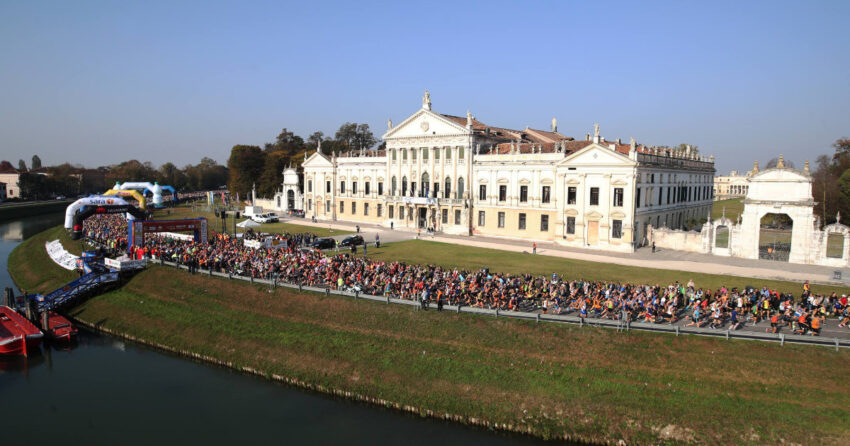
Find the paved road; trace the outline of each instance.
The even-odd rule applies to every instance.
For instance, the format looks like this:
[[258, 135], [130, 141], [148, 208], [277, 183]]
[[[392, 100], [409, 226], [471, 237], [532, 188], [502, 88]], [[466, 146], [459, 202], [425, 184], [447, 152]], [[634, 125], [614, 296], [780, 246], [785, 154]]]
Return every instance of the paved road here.
[[[808, 280], [813, 283], [847, 286], [850, 293], [850, 268], [841, 269], [843, 281], [833, 280], [833, 272], [838, 268], [762, 260], [751, 260], [669, 250], [659, 250], [654, 253], [648, 248], [640, 248], [634, 253], [614, 253], [595, 250], [564, 247], [551, 242], [538, 242], [538, 254], [566, 258], [647, 268], [747, 277], [764, 279], [802, 282]], [[331, 223], [323, 222], [313, 223], [308, 219], [286, 219], [286, 221], [302, 225], [353, 231], [356, 225], [361, 226], [361, 233], [366, 241], [373, 242], [375, 234], [379, 234], [382, 243], [416, 239], [417, 232], [406, 229], [391, 229], [376, 225], [339, 221]], [[422, 231], [422, 239], [456, 244], [518, 252], [530, 252], [532, 242], [528, 241], [494, 237], [476, 236], [472, 237], [441, 234], [429, 235]]]

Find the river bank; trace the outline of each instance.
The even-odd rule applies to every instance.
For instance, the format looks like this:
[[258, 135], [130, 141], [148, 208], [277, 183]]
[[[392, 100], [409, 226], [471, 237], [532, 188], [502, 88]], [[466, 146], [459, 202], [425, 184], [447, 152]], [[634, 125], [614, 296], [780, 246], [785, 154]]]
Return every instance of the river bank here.
[[0, 221], [5, 221], [23, 218], [40, 215], [62, 213], [71, 202], [70, 200], [58, 200], [54, 201], [49, 201], [27, 202], [16, 203], [12, 202], [3, 204], [0, 208]]
[[[268, 377], [305, 384], [315, 389], [440, 418], [449, 418], [551, 438], [570, 438], [584, 441], [646, 443], [669, 441], [716, 443], [777, 443], [781, 441], [842, 443], [849, 420], [843, 397], [848, 389], [845, 370], [849, 364], [847, 352], [801, 346], [780, 346], [731, 341], [562, 326], [464, 315], [415, 312], [408, 308], [286, 290], [196, 275], [156, 266], [133, 278], [123, 288], [90, 300], [72, 311], [72, 316], [100, 328]], [[20, 246], [22, 259], [45, 257], [43, 241], [57, 234], [39, 234]], [[19, 271], [21, 286], [39, 287], [32, 279], [51, 275], [58, 267], [47, 269], [35, 262], [36, 274]], [[800, 380], [805, 376], [817, 376], [818, 380]]]

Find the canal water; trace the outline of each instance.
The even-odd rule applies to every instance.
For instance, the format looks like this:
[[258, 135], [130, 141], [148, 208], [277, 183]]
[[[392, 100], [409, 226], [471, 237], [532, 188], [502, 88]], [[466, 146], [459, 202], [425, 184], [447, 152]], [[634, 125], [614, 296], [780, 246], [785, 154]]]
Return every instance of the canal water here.
[[[542, 443], [529, 437], [498, 434], [485, 430], [403, 414], [389, 410], [333, 398], [157, 352], [147, 348], [93, 333], [81, 332], [79, 341], [69, 349], [42, 347], [41, 353], [28, 358], [0, 359], [0, 444], [171, 444], [180, 442], [224, 444], [403, 444], [407, 445], [534, 444]], [[13, 286], [7, 270], [8, 255], [21, 240], [62, 222], [61, 215], [35, 217], [0, 223], [0, 288]]]

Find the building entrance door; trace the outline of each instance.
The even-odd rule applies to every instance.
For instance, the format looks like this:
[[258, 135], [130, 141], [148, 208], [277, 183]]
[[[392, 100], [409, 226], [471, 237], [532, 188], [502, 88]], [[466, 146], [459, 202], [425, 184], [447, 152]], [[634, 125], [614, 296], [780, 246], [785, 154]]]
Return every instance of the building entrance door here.
[[422, 207], [418, 209], [418, 228], [427, 228], [427, 208], [423, 207]]
[[587, 238], [587, 243], [590, 245], [597, 245], [598, 241], [598, 231], [599, 221], [588, 221]]

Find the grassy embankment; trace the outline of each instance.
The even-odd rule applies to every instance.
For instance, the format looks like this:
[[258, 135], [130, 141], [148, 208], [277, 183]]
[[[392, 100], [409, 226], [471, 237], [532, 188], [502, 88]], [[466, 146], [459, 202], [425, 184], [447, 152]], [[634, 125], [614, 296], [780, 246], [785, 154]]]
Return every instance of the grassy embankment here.
[[[406, 307], [289, 291], [185, 273], [163, 267], [150, 267], [119, 290], [91, 299], [71, 312], [77, 318], [141, 338], [304, 381], [434, 411], [482, 419], [546, 437], [569, 437], [592, 441], [625, 440], [630, 443], [655, 443], [662, 439], [718, 444], [741, 443], [847, 443], [850, 414], [846, 409], [850, 354], [823, 348], [635, 332], [621, 333], [610, 330], [431, 312], [415, 312]], [[554, 270], [543, 256], [519, 260], [510, 253], [466, 255], [462, 252], [446, 252], [442, 245], [419, 242], [413, 245], [397, 244], [399, 257], [416, 250], [445, 262], [488, 262], [494, 270]], [[29, 260], [42, 275], [54, 275], [59, 267], [43, 268], [45, 255], [40, 235], [22, 244], [14, 255]], [[584, 268], [582, 275], [603, 274], [608, 265], [575, 265], [568, 268]], [[33, 288], [33, 274], [21, 276], [16, 265], [16, 281]], [[653, 272], [635, 268], [629, 280], [653, 277]], [[611, 270], [608, 274], [628, 274], [627, 270]]]
[[[213, 231], [222, 232], [222, 220], [216, 217], [214, 212], [203, 211], [200, 205], [194, 209], [189, 205], [183, 205], [173, 208], [156, 210], [153, 218], [158, 219], [167, 219], [190, 218], [207, 217], [209, 224], [209, 230]], [[255, 232], [274, 233], [301, 233], [310, 232], [321, 237], [325, 237], [348, 234], [352, 232], [348, 231], [331, 229], [327, 227], [316, 227], [283, 222], [277, 223], [267, 223], [263, 224], [258, 228], [254, 228]], [[233, 216], [228, 216], [226, 223], [228, 232], [233, 232]], [[246, 218], [242, 217], [237, 220], [237, 224]], [[237, 228], [237, 232], [243, 232], [243, 229]]]

